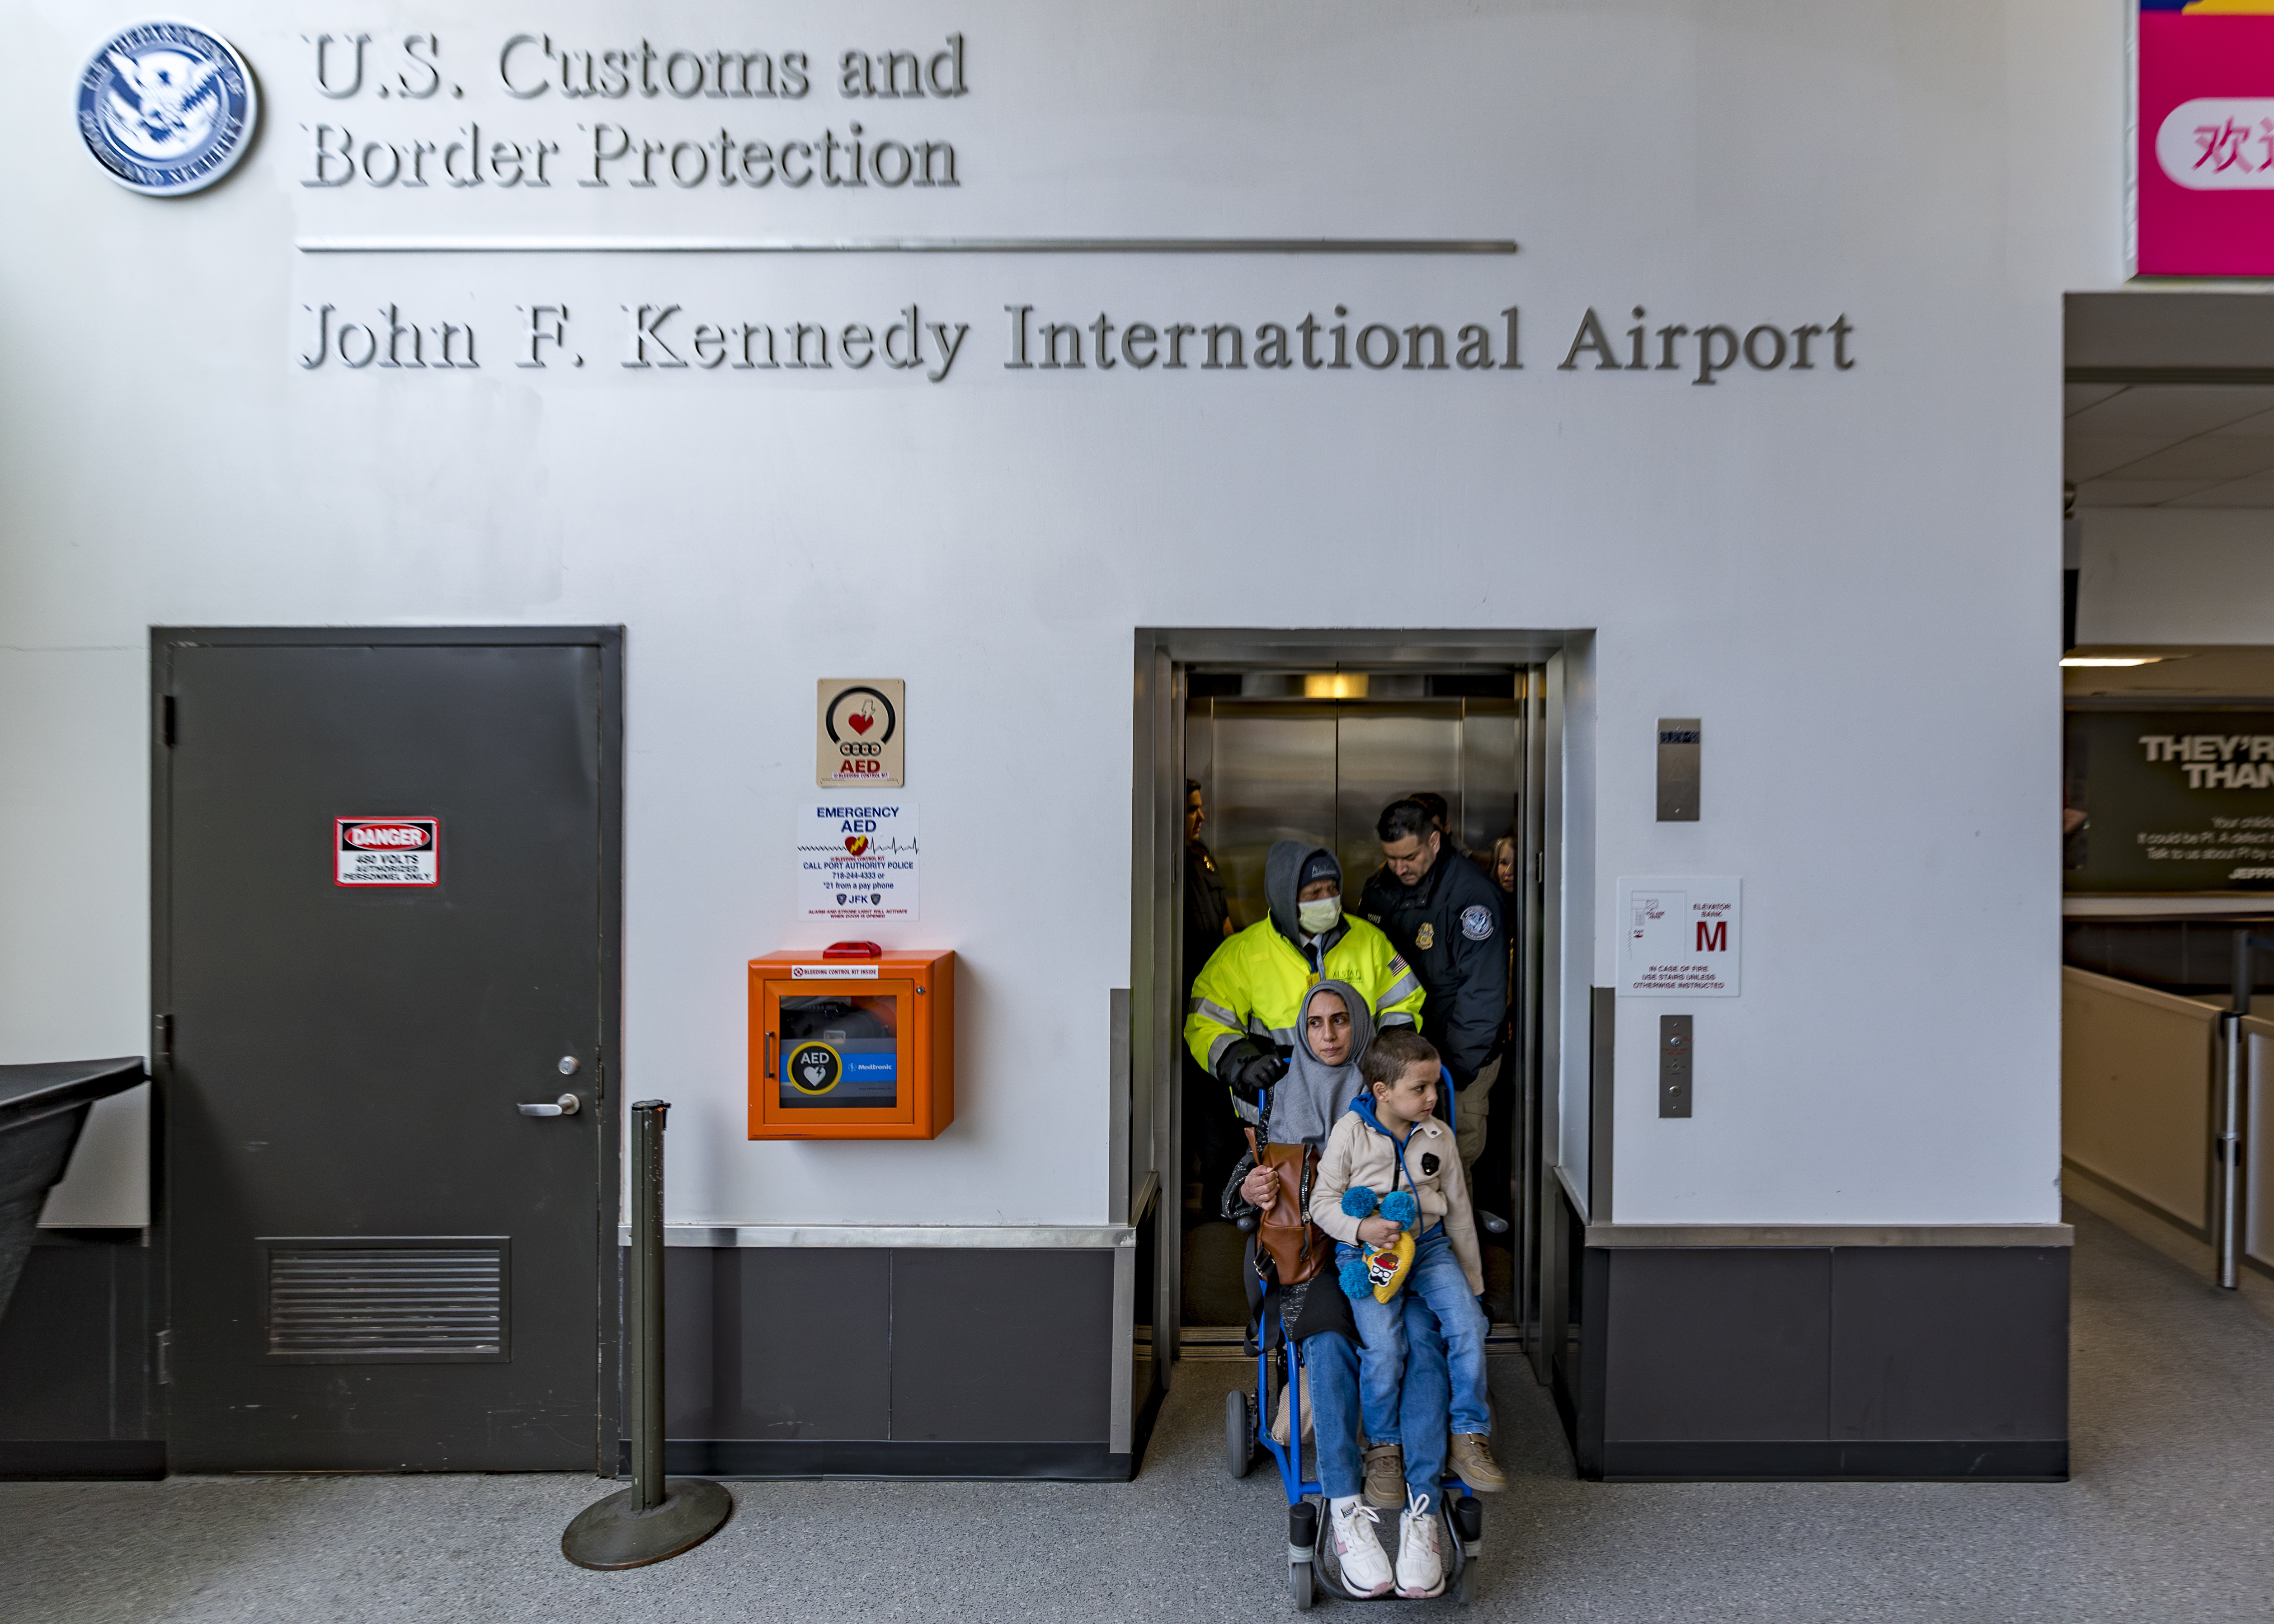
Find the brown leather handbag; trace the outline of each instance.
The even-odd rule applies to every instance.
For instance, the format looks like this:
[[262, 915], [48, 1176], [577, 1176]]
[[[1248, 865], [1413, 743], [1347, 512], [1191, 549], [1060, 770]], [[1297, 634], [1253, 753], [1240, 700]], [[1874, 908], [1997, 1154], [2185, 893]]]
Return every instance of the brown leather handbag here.
[[1281, 1144], [1258, 1144], [1255, 1130], [1250, 1127], [1246, 1135], [1259, 1165], [1270, 1169], [1278, 1187], [1278, 1200], [1259, 1215], [1256, 1237], [1259, 1273], [1264, 1258], [1269, 1257], [1278, 1284], [1288, 1287], [1310, 1281], [1325, 1270], [1334, 1256], [1333, 1240], [1307, 1219], [1307, 1200], [1315, 1180], [1319, 1154], [1314, 1147]]

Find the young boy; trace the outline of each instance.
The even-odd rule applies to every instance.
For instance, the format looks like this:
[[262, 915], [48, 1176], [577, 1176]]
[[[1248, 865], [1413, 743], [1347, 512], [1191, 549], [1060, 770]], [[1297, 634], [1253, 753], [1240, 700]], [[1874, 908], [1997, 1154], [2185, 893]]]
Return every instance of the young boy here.
[[[1377, 1036], [1359, 1061], [1364, 1088], [1330, 1132], [1321, 1153], [1310, 1208], [1312, 1221], [1338, 1241], [1337, 1257], [1352, 1285], [1352, 1314], [1362, 1338], [1359, 1387], [1367, 1433], [1376, 1443], [1403, 1434], [1406, 1507], [1401, 1515], [1396, 1588], [1401, 1597], [1435, 1596], [1446, 1583], [1437, 1509], [1447, 1419], [1453, 1432], [1450, 1467], [1472, 1490], [1495, 1492], [1507, 1485], [1490, 1452], [1485, 1357], [1487, 1321], [1477, 1300], [1485, 1284], [1469, 1193], [1451, 1129], [1434, 1116], [1442, 1065], [1434, 1047], [1410, 1030], [1394, 1028]], [[1450, 1394], [1404, 1394], [1427, 1404], [1427, 1422], [1418, 1427], [1399, 1423], [1406, 1347], [1403, 1320], [1411, 1300], [1434, 1312], [1446, 1348]], [[1365, 1280], [1363, 1255], [1397, 1240], [1403, 1227], [1374, 1210], [1398, 1192], [1408, 1192], [1416, 1210], [1413, 1258], [1398, 1293], [1380, 1303]]]

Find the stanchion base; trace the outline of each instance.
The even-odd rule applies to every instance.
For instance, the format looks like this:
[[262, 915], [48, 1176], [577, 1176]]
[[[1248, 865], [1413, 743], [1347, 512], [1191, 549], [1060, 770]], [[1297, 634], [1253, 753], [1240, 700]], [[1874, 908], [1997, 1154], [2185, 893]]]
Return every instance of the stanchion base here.
[[603, 1570], [624, 1569], [666, 1560], [706, 1540], [726, 1522], [734, 1506], [730, 1492], [716, 1482], [697, 1478], [668, 1478], [663, 1502], [650, 1510], [639, 1509], [637, 1486], [629, 1487], [589, 1506], [572, 1521], [561, 1539], [563, 1556], [582, 1568]]

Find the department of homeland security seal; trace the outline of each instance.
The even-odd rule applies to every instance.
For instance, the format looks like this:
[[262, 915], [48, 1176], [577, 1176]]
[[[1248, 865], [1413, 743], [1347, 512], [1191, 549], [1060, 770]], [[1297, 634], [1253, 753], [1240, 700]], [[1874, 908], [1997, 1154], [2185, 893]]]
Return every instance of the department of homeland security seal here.
[[250, 69], [231, 45], [205, 29], [178, 21], [154, 21], [131, 26], [111, 36], [94, 51], [79, 80], [75, 110], [78, 125], [91, 156], [121, 185], [147, 195], [172, 196], [196, 192], [219, 180], [240, 158], [251, 142], [257, 115], [257, 96]]

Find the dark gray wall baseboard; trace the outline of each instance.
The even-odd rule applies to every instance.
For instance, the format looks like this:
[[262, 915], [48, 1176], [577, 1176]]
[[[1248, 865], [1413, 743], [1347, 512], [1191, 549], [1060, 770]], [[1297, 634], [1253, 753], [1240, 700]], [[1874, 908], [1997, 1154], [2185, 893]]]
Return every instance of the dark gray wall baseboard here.
[[1587, 1247], [1577, 1273], [1574, 1357], [1558, 1366], [1556, 1395], [1580, 1477], [1590, 1478], [1709, 1478], [2058, 1479], [2067, 1475], [2069, 1247], [2060, 1246]]
[[1603, 1481], [1884, 1480], [2063, 1481], [2069, 1476], [2069, 1444], [2066, 1439], [2027, 1440], [1877, 1440], [1856, 1442], [1732, 1440], [1612, 1441], [1603, 1446]]
[[[1085, 1440], [917, 1441], [884, 1440], [774, 1440], [672, 1439], [666, 1445], [666, 1473], [734, 1480], [810, 1480], [825, 1479], [1128, 1481], [1133, 1472], [1131, 1455], [1110, 1453], [1103, 1442]], [[620, 1476], [630, 1476], [629, 1440], [620, 1440]]]
[[167, 1475], [167, 1452], [163, 1441], [145, 1440], [56, 1439], [0, 1440], [0, 1480], [159, 1480]]
[[910, 1477], [1095, 1478], [1128, 1474], [1128, 1451], [1111, 1451], [1114, 1252], [1026, 1248], [679, 1246], [666, 1250], [667, 1470], [714, 1477]]

